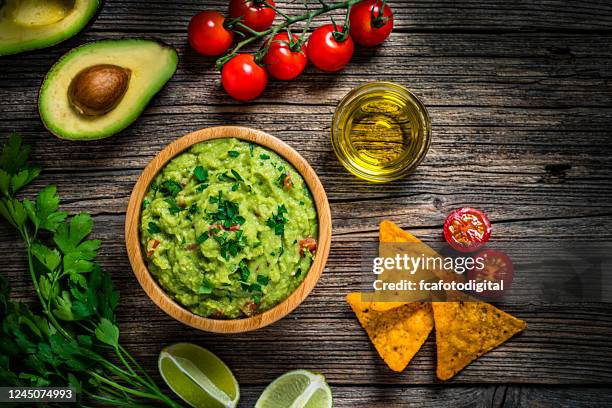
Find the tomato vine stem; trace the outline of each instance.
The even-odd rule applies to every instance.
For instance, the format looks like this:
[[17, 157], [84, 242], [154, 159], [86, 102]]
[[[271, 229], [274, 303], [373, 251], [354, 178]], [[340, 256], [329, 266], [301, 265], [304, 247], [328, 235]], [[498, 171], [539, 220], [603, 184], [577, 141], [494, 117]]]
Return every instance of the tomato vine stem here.
[[[310, 10], [303, 14], [298, 16], [291, 17], [283, 13], [278, 13], [285, 18], [285, 21], [260, 32], [252, 33], [253, 35], [237, 43], [234, 48], [215, 62], [218, 69], [222, 68], [224, 64], [237, 55], [242, 48], [266, 36], [272, 36], [294, 24], [303, 21], [307, 21], [307, 25], [304, 29], [303, 35], [305, 34], [314, 18], [321, 15], [335, 10], [348, 9], [363, 0], [349, 0], [328, 4], [320, 0], [321, 7]], [[259, 55], [262, 55], [260, 51]]]

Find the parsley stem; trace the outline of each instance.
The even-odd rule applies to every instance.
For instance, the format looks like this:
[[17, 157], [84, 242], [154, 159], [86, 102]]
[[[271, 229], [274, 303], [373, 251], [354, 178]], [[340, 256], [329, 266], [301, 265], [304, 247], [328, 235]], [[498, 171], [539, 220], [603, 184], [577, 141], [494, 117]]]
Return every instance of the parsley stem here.
[[119, 346], [119, 350], [127, 356], [129, 360], [133, 363], [137, 370], [141, 372], [151, 385], [157, 387], [157, 386], [155, 382], [142, 367], [130, 353], [120, 344]]
[[117, 389], [133, 395], [138, 396], [144, 398], [152, 399], [165, 402], [163, 397], [159, 395], [152, 394], [145, 392], [126, 387], [97, 373], [94, 371], [89, 370], [87, 373], [101, 382], [109, 385]]

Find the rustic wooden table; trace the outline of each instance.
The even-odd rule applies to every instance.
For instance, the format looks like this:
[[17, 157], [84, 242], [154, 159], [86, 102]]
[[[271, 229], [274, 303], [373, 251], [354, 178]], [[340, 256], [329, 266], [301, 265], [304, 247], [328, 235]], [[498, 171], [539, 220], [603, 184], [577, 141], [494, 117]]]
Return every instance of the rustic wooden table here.
[[[504, 309], [530, 323], [526, 332], [475, 362], [448, 384], [439, 384], [434, 377], [435, 345], [431, 337], [404, 374], [393, 374], [383, 365], [343, 298], [359, 282], [359, 244], [376, 239], [379, 220], [390, 219], [426, 239], [438, 240], [445, 215], [457, 207], [467, 204], [485, 209], [494, 221], [497, 239], [518, 241], [580, 237], [612, 238], [607, 226], [612, 220], [612, 73], [612, 7], [607, 1], [419, 1], [391, 2], [396, 15], [396, 30], [382, 48], [358, 50], [351, 65], [338, 75], [323, 74], [311, 68], [297, 81], [289, 84], [274, 82], [258, 101], [242, 105], [229, 99], [220, 88], [219, 76], [210, 62], [188, 49], [185, 30], [190, 16], [204, 8], [224, 9], [226, 1], [108, 0], [95, 23], [83, 34], [51, 49], [0, 59], [0, 136], [16, 129], [33, 145], [33, 156], [46, 169], [31, 191], [49, 183], [57, 184], [66, 210], [92, 212], [96, 221], [95, 236], [103, 241], [101, 262], [112, 274], [122, 295], [118, 314], [124, 343], [154, 372], [159, 349], [170, 343], [187, 340], [209, 348], [231, 365], [242, 387], [244, 407], [251, 407], [265, 384], [292, 367], [322, 371], [331, 382], [337, 407], [519, 407], [591, 407], [612, 405], [612, 306], [598, 303], [546, 306], [531, 304], [506, 305]], [[141, 170], [167, 143], [194, 129], [225, 124], [247, 125], [272, 133], [292, 145], [311, 163], [323, 181], [332, 207], [334, 237], [328, 267], [314, 292], [293, 314], [276, 324], [253, 333], [220, 337], [188, 328], [165, 315], [146, 296], [134, 278], [127, 259], [123, 239], [124, 214], [129, 194]], [[178, 72], [136, 123], [114, 138], [92, 143], [71, 143], [53, 138], [40, 124], [36, 103], [41, 78], [57, 58], [72, 47], [90, 40], [142, 35], [159, 37], [178, 48], [181, 60]], [[367, 184], [350, 175], [335, 158], [328, 139], [331, 117], [338, 100], [353, 87], [374, 80], [394, 81], [409, 87], [427, 104], [433, 121], [433, 143], [427, 158], [415, 174], [399, 182], [383, 185]], [[0, 251], [3, 255], [3, 273], [8, 274], [16, 297], [33, 299], [24, 257], [12, 230], [0, 224]], [[302, 2], [279, 2], [281, 7], [298, 12]]]

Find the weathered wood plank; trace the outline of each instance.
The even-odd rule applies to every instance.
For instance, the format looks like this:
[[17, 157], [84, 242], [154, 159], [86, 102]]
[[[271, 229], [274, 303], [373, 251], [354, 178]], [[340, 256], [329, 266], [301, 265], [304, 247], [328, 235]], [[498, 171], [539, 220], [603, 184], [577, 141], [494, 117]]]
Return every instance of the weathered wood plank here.
[[[495, 386], [477, 387], [387, 387], [382, 388], [345, 386], [331, 386], [334, 398], [334, 407], [339, 408], [365, 407], [372, 408], [493, 408], [492, 401], [495, 390]], [[241, 400], [240, 407], [252, 408], [264, 387], [249, 387], [241, 390]]]
[[[518, 386], [496, 386], [467, 387], [449, 386], [425, 387], [416, 386], [410, 387], [387, 387], [383, 388], [344, 386], [333, 386], [333, 392], [335, 399], [334, 407], [403, 408], [537, 408], [606, 408], [612, 404], [612, 392], [606, 388], [580, 386], [548, 387]], [[241, 407], [252, 407], [264, 387], [249, 387], [242, 389]]]
[[[458, 3], [450, 0], [439, 1], [433, 0], [419, 1], [397, 0], [390, 2], [395, 14], [397, 30], [430, 30], [434, 31], [455, 30], [477, 30], [499, 32], [505, 32], [513, 30], [549, 30], [553, 31], [584, 30], [609, 30], [612, 23], [612, 10], [606, 1], [578, 1], [569, 3], [561, 0], [535, 2], [526, 0], [516, 1], [489, 1], [483, 0]], [[127, 28], [134, 30], [183, 31], [192, 15], [204, 9], [216, 9], [225, 12], [227, 5], [226, 0], [213, 0], [204, 2], [195, 0], [178, 2], [148, 1], [108, 1], [97, 21], [93, 26], [93, 30], [106, 30], [115, 31], [119, 28]], [[304, 9], [301, 2], [279, 1], [277, 5], [291, 14], [301, 14]], [[311, 5], [318, 3], [310, 0]]]

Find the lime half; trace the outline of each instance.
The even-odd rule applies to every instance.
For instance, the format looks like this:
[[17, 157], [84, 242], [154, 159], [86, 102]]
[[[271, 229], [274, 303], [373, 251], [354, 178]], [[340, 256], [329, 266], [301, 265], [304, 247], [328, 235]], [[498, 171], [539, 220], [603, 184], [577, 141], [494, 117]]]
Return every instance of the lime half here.
[[224, 362], [211, 352], [199, 346], [188, 343], [177, 343], [163, 349], [159, 356], [158, 365], [161, 376], [170, 388], [187, 403], [196, 408], [232, 408], [236, 407], [240, 396], [238, 383], [230, 370]]
[[332, 408], [332, 395], [331, 390], [326, 381], [324, 376], [305, 370], [296, 370], [287, 373], [279, 377], [270, 384], [264, 391], [256, 403], [254, 408]]

